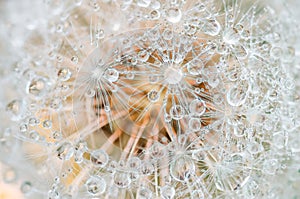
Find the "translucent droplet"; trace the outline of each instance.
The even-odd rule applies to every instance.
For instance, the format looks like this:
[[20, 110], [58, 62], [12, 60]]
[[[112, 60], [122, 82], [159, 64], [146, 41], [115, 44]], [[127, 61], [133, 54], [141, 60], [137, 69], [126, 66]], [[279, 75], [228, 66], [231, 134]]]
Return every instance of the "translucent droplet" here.
[[209, 20], [204, 24], [203, 28], [203, 32], [206, 34], [213, 36], [215, 36], [219, 34], [221, 29], [221, 26], [218, 21], [213, 19], [214, 20]]
[[138, 194], [137, 193], [138, 197], [136, 198], [143, 199], [151, 199], [152, 197], [152, 191], [150, 189], [143, 187], [141, 189], [140, 187]]
[[147, 96], [149, 101], [152, 102], [157, 102], [159, 99], [160, 95], [159, 94], [156, 90], [153, 90], [149, 92]]
[[33, 140], [38, 141], [40, 137], [39, 133], [36, 131], [34, 130], [29, 133], [29, 138]]
[[278, 168], [278, 160], [276, 159], [269, 159], [271, 160], [266, 160], [263, 164], [263, 172], [268, 174], [270, 175], [274, 175], [276, 172]]
[[96, 150], [91, 153], [90, 160], [93, 164], [94, 166], [103, 168], [104, 167], [106, 166], [109, 160], [109, 156], [108, 155], [104, 150], [100, 149], [98, 150]]
[[204, 199], [205, 198], [203, 192], [200, 190], [194, 190], [192, 193], [192, 198], [197, 199]]
[[20, 100], [14, 100], [12, 101], [6, 105], [6, 110], [8, 113], [11, 119], [11, 120], [16, 121], [17, 121], [23, 118], [25, 113], [26, 107], [24, 101]]
[[175, 188], [171, 186], [167, 185], [166, 185], [162, 187], [160, 191], [161, 195], [162, 198], [165, 199], [173, 199], [175, 195]]
[[60, 140], [62, 137], [62, 133], [59, 131], [54, 131], [52, 135], [53, 139], [58, 140]]
[[168, 41], [169, 39], [170, 41], [173, 37], [173, 31], [167, 28], [167, 29], [164, 30], [162, 34], [163, 38]]
[[200, 75], [202, 72], [203, 67], [204, 67], [203, 63], [199, 60], [195, 61], [197, 62], [193, 62], [187, 63], [187, 68], [188, 72], [192, 75]]
[[236, 29], [229, 28], [225, 30], [224, 29], [223, 35], [223, 39], [225, 43], [232, 45], [234, 45], [239, 42], [240, 36], [237, 31]]
[[167, 9], [166, 13], [166, 17], [169, 22], [173, 23], [177, 23], [181, 20], [182, 16], [182, 13], [180, 9], [175, 7], [174, 7]]
[[10, 169], [5, 169], [3, 172], [3, 181], [7, 183], [11, 183], [17, 180], [17, 176], [16, 171], [12, 168], [8, 168]]
[[191, 115], [196, 116], [200, 116], [204, 114], [206, 110], [206, 106], [205, 102], [199, 99], [196, 99], [194, 100], [190, 103], [189, 108]]
[[151, 2], [151, 0], [137, 0], [137, 5], [140, 7], [144, 7], [145, 8], [149, 6]]
[[62, 68], [58, 71], [57, 75], [59, 80], [62, 81], [67, 81], [71, 78], [72, 74], [72, 72], [67, 68]]
[[138, 60], [142, 62], [146, 62], [149, 58], [150, 55], [149, 54], [147, 50], [143, 50], [139, 52], [138, 55]]
[[79, 60], [77, 56], [72, 56], [71, 61], [75, 64], [77, 64]]
[[105, 36], [104, 30], [102, 29], [97, 29], [95, 32], [95, 38], [98, 40], [103, 39]]
[[32, 95], [37, 97], [41, 97], [45, 95], [47, 92], [47, 88], [48, 84], [46, 79], [42, 78], [34, 78], [36, 79], [32, 79], [29, 83], [27, 87], [27, 93], [31, 94]]
[[191, 118], [189, 122], [189, 128], [193, 131], [199, 131], [201, 127], [201, 120], [198, 118]]
[[140, 168], [141, 173], [144, 175], [151, 175], [154, 171], [154, 167], [152, 163], [148, 162], [143, 162], [143, 163]]
[[95, 196], [96, 196], [100, 195], [104, 193], [106, 189], [106, 181], [101, 177], [96, 175], [92, 175], [94, 176], [89, 177], [85, 184], [87, 189], [87, 192], [92, 195]]
[[74, 150], [72, 144], [68, 142], [64, 142], [60, 147], [58, 147], [56, 151], [57, 151], [57, 155], [59, 159], [64, 160], [70, 160], [70, 159], [73, 155], [74, 154]]
[[108, 81], [112, 82], [116, 82], [119, 78], [119, 73], [116, 69], [110, 68], [111, 69], [107, 69], [104, 74], [104, 76]]
[[246, 100], [248, 95], [248, 89], [249, 85], [248, 84], [244, 85], [240, 84], [242, 85], [236, 85], [233, 87], [228, 91], [226, 96], [228, 104], [232, 106], [239, 106], [245, 103]]
[[54, 189], [50, 189], [52, 190], [49, 190], [48, 194], [48, 198], [46, 199], [60, 199], [60, 195], [58, 191]]
[[171, 117], [175, 120], [179, 120], [183, 118], [185, 113], [184, 108], [180, 105], [175, 105], [171, 107], [170, 112]]
[[50, 129], [52, 126], [52, 121], [50, 120], [47, 120], [43, 121], [43, 127], [47, 129]]
[[117, 187], [121, 188], [125, 188], [129, 186], [131, 182], [131, 180], [129, 176], [130, 175], [124, 172], [116, 172], [114, 175], [114, 183]]
[[59, 110], [62, 106], [62, 102], [60, 98], [56, 97], [57, 98], [52, 99], [50, 103], [50, 107], [55, 110]]
[[154, 10], [150, 12], [150, 16], [152, 20], [156, 20], [160, 18], [160, 12], [158, 10]]
[[136, 157], [132, 157], [134, 158], [129, 159], [127, 163], [127, 164], [130, 169], [135, 169], [133, 170], [139, 169], [140, 165], [141, 165], [141, 162], [140, 158]]
[[244, 46], [240, 45], [235, 45], [233, 49], [234, 53], [235, 54], [237, 58], [241, 59], [245, 59], [248, 55], [248, 53]]
[[183, 155], [178, 158], [177, 158], [170, 163], [170, 173], [173, 178], [178, 181], [182, 181], [182, 182], [186, 181], [195, 174], [195, 165], [192, 159], [188, 156]]
[[91, 98], [95, 96], [96, 92], [94, 89], [90, 88], [86, 91], [86, 94], [85, 92], [86, 97]]
[[32, 183], [28, 181], [26, 181], [21, 184], [21, 188], [20, 188], [22, 193], [27, 194], [25, 193], [29, 193], [32, 189]]

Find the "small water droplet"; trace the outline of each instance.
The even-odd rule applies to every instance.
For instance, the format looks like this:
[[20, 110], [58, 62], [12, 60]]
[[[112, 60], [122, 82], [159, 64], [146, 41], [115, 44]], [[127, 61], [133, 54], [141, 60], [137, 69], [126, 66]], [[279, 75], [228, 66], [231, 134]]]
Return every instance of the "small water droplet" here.
[[43, 127], [47, 129], [50, 129], [52, 126], [52, 121], [50, 120], [47, 120], [43, 121]]
[[71, 78], [72, 74], [73, 73], [69, 70], [71, 69], [66, 68], [62, 68], [58, 71], [57, 75], [59, 80], [62, 81], [67, 81]]
[[64, 142], [61, 146], [58, 147], [56, 151], [57, 151], [57, 155], [59, 159], [64, 160], [70, 160], [74, 153], [74, 150], [72, 144], [68, 142]]
[[239, 106], [245, 103], [246, 100], [248, 96], [248, 91], [249, 85], [247, 82], [246, 85], [240, 84], [233, 87], [228, 91], [226, 96], [228, 104], [232, 106]]
[[155, 90], [151, 90], [148, 94], [147, 96], [149, 101], [152, 102], [157, 102], [159, 100], [160, 94]]
[[106, 166], [109, 160], [109, 156], [108, 155], [104, 150], [100, 149], [98, 150], [96, 150], [91, 153], [90, 160], [94, 166], [103, 168], [104, 167]]
[[185, 113], [184, 108], [180, 105], [175, 105], [171, 107], [170, 112], [171, 117], [175, 120], [179, 120], [183, 118]]
[[129, 176], [129, 174], [119, 171], [121, 172], [116, 172], [114, 175], [114, 183], [117, 187], [121, 188], [125, 188], [129, 186], [131, 182], [131, 180]]
[[87, 189], [87, 192], [92, 195], [95, 196], [96, 196], [100, 195], [104, 193], [106, 189], [106, 181], [101, 177], [96, 175], [92, 175], [94, 176], [89, 177], [85, 184]]
[[144, 7], [145, 8], [149, 6], [151, 2], [151, 0], [137, 0], [137, 5], [140, 7]]
[[108, 69], [104, 72], [104, 76], [108, 81], [112, 82], [116, 82], [119, 78], [119, 73], [116, 69], [110, 68]]
[[162, 187], [160, 191], [161, 195], [163, 199], [173, 199], [175, 195], [175, 188], [171, 186], [167, 185], [166, 185]]
[[169, 22], [173, 23], [177, 23], [181, 20], [182, 16], [182, 13], [180, 9], [175, 7], [173, 7], [169, 8], [166, 12], [166, 17]]
[[204, 114], [206, 110], [206, 106], [205, 102], [199, 99], [195, 99], [190, 103], [189, 107], [190, 113], [194, 116], [200, 116]]
[[189, 124], [189, 128], [193, 131], [199, 131], [201, 127], [201, 120], [198, 118], [191, 118], [188, 124]]
[[25, 193], [29, 193], [32, 189], [32, 183], [28, 181], [26, 181], [21, 184], [21, 188], [20, 188], [22, 193], [27, 194]]
[[213, 36], [215, 36], [219, 34], [221, 30], [221, 26], [217, 20], [213, 19], [212, 20], [208, 20], [204, 25], [203, 28], [203, 32], [206, 34]]

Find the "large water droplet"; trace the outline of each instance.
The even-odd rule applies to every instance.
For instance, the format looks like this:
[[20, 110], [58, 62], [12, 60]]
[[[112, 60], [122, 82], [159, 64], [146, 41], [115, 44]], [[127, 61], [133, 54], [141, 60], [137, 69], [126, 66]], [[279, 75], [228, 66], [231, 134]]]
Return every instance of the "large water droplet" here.
[[182, 156], [178, 158], [177, 158], [170, 163], [170, 173], [175, 180], [180, 181], [187, 181], [195, 172], [195, 165], [193, 161], [190, 157], [186, 156]]
[[87, 192], [92, 195], [94, 196], [103, 194], [105, 192], [106, 188], [106, 182], [102, 177], [95, 175], [93, 176], [91, 176], [86, 182]]
[[58, 78], [58, 80], [62, 81], [66, 81], [70, 79], [72, 75], [71, 71], [67, 68], [61, 68], [58, 72], [57, 74]]

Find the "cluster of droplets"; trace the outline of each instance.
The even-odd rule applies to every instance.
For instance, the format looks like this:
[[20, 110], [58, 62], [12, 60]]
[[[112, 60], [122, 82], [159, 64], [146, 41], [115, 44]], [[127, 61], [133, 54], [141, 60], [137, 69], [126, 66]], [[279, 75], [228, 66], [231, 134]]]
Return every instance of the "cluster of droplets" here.
[[[24, 153], [38, 166], [37, 173], [47, 176], [50, 187], [44, 196], [49, 199], [72, 198], [151, 198], [160, 197], [165, 199], [182, 198], [274, 198], [272, 181], [288, 170], [290, 161], [300, 152], [300, 142], [296, 134], [299, 125], [297, 121], [295, 86], [285, 66], [293, 62], [295, 51], [284, 34], [285, 30], [278, 22], [273, 10], [262, 2], [256, 3], [226, 0], [222, 1], [206, 0], [201, 2], [144, 0], [102, 1], [92, 0], [86, 1], [76, 0], [63, 3], [48, 2], [50, 8], [59, 13], [49, 24], [47, 47], [29, 60], [25, 59], [16, 64], [16, 70], [24, 97], [7, 103], [6, 110], [12, 120], [18, 124], [13, 136], [22, 141]], [[33, 182], [25, 181], [20, 188], [29, 197], [34, 194]], [[103, 13], [107, 9], [114, 9], [124, 17], [107, 16]], [[277, 187], [278, 196], [286, 194], [282, 187]], [[47, 42], [41, 35], [39, 43]]]

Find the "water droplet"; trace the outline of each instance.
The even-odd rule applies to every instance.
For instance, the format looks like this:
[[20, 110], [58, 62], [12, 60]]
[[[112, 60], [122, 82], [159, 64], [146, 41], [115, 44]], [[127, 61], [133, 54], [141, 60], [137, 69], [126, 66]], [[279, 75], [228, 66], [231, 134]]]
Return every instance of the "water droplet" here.
[[196, 116], [200, 116], [204, 114], [206, 110], [206, 106], [205, 102], [199, 99], [195, 99], [190, 103], [189, 108], [191, 115]]
[[87, 189], [87, 192], [92, 195], [95, 196], [100, 195], [104, 193], [106, 189], [106, 181], [101, 177], [96, 175], [92, 175], [94, 176], [89, 177], [85, 184]]
[[66, 81], [70, 79], [72, 75], [72, 72], [67, 68], [62, 68], [58, 71], [57, 75], [58, 77], [58, 80], [62, 81]]
[[224, 42], [228, 44], [233, 45], [237, 44], [239, 42], [240, 36], [237, 31], [236, 29], [228, 28], [225, 30], [224, 30], [223, 34], [223, 38]]
[[169, 8], [166, 12], [166, 17], [169, 22], [173, 23], [177, 23], [181, 20], [182, 16], [182, 13], [180, 9], [175, 7], [171, 7], [173, 8]]
[[200, 75], [202, 72], [203, 67], [204, 67], [203, 63], [199, 60], [196, 61], [187, 63], [187, 68], [188, 72], [192, 75]]
[[183, 118], [185, 113], [184, 108], [180, 105], [175, 105], [171, 107], [170, 112], [171, 117], [175, 120], [179, 120]]
[[12, 168], [8, 168], [7, 170], [6, 168], [3, 172], [3, 181], [7, 183], [11, 183], [17, 180], [17, 176], [16, 171]]
[[171, 186], [167, 185], [166, 185], [162, 187], [160, 191], [161, 195], [163, 199], [173, 199], [175, 195], [175, 188]]
[[50, 129], [52, 126], [52, 121], [50, 120], [45, 120], [43, 123], [43, 127], [47, 129]]
[[192, 198], [197, 199], [204, 199], [205, 198], [203, 192], [200, 190], [194, 190], [192, 193]]
[[96, 150], [91, 153], [90, 160], [93, 164], [94, 166], [104, 168], [102, 167], [106, 166], [109, 160], [109, 156], [108, 155], [104, 150], [100, 149], [98, 150]]
[[54, 189], [50, 190], [49, 190], [48, 194], [48, 198], [46, 199], [60, 199], [60, 195], [58, 191]]
[[77, 64], [79, 60], [77, 56], [72, 56], [71, 61], [75, 64]]
[[103, 39], [105, 36], [104, 30], [102, 29], [97, 29], [95, 32], [95, 38], [98, 40]]
[[165, 40], [167, 40], [167, 41], [172, 39], [173, 37], [173, 31], [167, 28], [163, 31], [162, 35]]
[[187, 156], [184, 155], [177, 158], [170, 163], [170, 173], [175, 180], [180, 181], [184, 181], [182, 182], [189, 180], [189, 179], [195, 172], [195, 165], [192, 159], [188, 156]]
[[62, 133], [59, 131], [54, 131], [52, 135], [53, 139], [58, 140], [60, 140], [62, 137]]
[[152, 191], [149, 189], [145, 187], [143, 187], [139, 189], [138, 196], [137, 198], [142, 199], [148, 199], [152, 198]]
[[41, 97], [47, 94], [47, 90], [48, 84], [47, 80], [43, 78], [35, 78], [31, 80], [27, 86], [27, 93], [28, 93], [32, 95], [37, 97]]
[[159, 100], [160, 94], [155, 90], [153, 90], [149, 92], [147, 96], [149, 101], [152, 102], [157, 102]]
[[23, 100], [14, 100], [12, 101], [6, 105], [6, 110], [8, 113], [11, 119], [11, 120], [16, 121], [17, 121], [23, 118], [25, 113], [26, 108], [25, 104]]
[[204, 25], [203, 27], [203, 31], [204, 33], [209, 35], [214, 36], [218, 35], [221, 29], [221, 26], [217, 20], [213, 19], [212, 20], [208, 20]]
[[189, 122], [189, 128], [193, 131], [199, 131], [201, 127], [201, 120], [198, 118], [191, 118]]
[[247, 99], [248, 95], [249, 84], [247, 82], [246, 85], [241, 84], [233, 86], [227, 93], [226, 97], [227, 99], [228, 104], [232, 106], [239, 106], [245, 103], [246, 99]]
[[248, 53], [244, 46], [240, 45], [235, 45], [233, 49], [234, 53], [235, 54], [237, 58], [241, 59], [245, 59], [248, 55]]
[[26, 181], [21, 184], [21, 188], [20, 188], [22, 193], [27, 194], [25, 193], [29, 193], [32, 189], [32, 183], [28, 181]]
[[142, 62], [146, 62], [149, 58], [150, 55], [149, 54], [147, 50], [141, 50], [138, 54], [138, 60]]
[[57, 155], [59, 159], [64, 160], [70, 160], [70, 159], [73, 155], [74, 154], [74, 150], [72, 144], [68, 142], [64, 142], [61, 146], [58, 147], [56, 151], [57, 151]]
[[124, 172], [116, 172], [114, 175], [114, 182], [117, 187], [121, 188], [125, 188], [129, 186], [131, 182], [131, 180], [128, 174]]
[[94, 89], [90, 88], [86, 91], [85, 95], [86, 97], [91, 98], [95, 96], [96, 92]]
[[151, 0], [137, 0], [137, 5], [140, 7], [144, 7], [145, 8], [149, 6], [151, 2]]
[[160, 12], [158, 10], [154, 10], [150, 12], [150, 16], [152, 20], [156, 20], [160, 18]]
[[104, 72], [104, 76], [108, 81], [112, 82], [116, 82], [119, 78], [119, 73], [116, 69], [110, 68], [108, 69]]
[[140, 170], [143, 175], [151, 175], [154, 171], [154, 167], [152, 163], [148, 162], [143, 162], [143, 164], [141, 164]]

